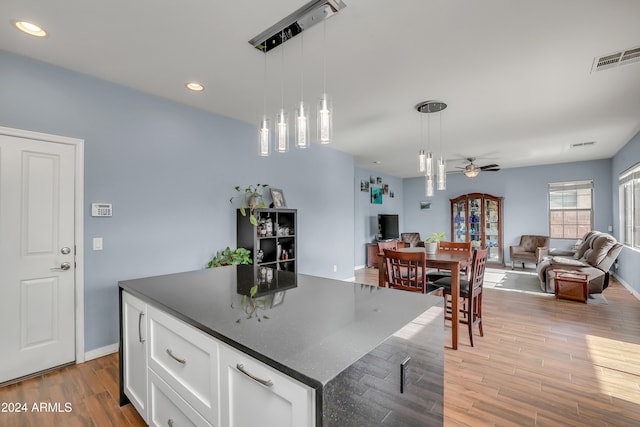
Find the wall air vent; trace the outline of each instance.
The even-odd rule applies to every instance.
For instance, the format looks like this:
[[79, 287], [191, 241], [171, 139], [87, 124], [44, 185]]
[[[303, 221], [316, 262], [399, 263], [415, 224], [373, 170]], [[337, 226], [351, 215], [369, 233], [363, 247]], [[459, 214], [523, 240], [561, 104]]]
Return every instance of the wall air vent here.
[[571, 144], [571, 148], [576, 148], [581, 147], [590, 146], [595, 144], [595, 141], [587, 141], [589, 142], [584, 142]]
[[591, 72], [600, 71], [623, 65], [640, 62], [640, 47], [635, 47], [624, 51], [621, 51], [594, 58], [594, 60]]

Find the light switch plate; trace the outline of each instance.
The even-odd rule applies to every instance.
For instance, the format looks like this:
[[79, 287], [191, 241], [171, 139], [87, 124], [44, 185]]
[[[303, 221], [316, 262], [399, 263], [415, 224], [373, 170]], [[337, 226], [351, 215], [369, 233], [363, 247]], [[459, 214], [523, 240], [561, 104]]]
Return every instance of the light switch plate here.
[[98, 251], [103, 250], [103, 238], [99, 237], [95, 237], [94, 239], [93, 237], [93, 249], [94, 251]]

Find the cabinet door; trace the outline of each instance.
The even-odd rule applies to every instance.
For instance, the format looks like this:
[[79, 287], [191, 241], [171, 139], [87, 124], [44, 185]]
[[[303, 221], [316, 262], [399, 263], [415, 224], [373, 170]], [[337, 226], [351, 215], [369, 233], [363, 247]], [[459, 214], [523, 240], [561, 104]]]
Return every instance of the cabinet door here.
[[[219, 389], [218, 378], [218, 345], [216, 340], [187, 324], [151, 306], [148, 310], [149, 314], [149, 368], [163, 380], [212, 425], [218, 425], [219, 409], [218, 393]], [[150, 410], [154, 413], [158, 412], [151, 401]]]
[[149, 388], [150, 392], [150, 403], [149, 426], [156, 427], [211, 427], [211, 425], [169, 386], [151, 369], [149, 375], [150, 384]]
[[452, 201], [452, 234], [451, 238], [453, 242], [467, 242], [467, 226], [466, 203], [466, 198], [461, 199]]
[[314, 390], [250, 357], [225, 345], [220, 345], [221, 405], [221, 425], [232, 427], [249, 427], [253, 426], [270, 427], [302, 427], [315, 425], [315, 417]]
[[482, 199], [479, 197], [472, 197], [468, 198], [469, 208], [468, 226], [469, 230], [469, 241], [471, 241], [473, 249], [477, 249], [482, 247], [482, 229], [483, 225], [482, 210]]
[[123, 366], [124, 392], [143, 419], [147, 422], [147, 337], [146, 316], [147, 308], [145, 303], [123, 291], [123, 311], [122, 315], [123, 323]]
[[487, 262], [501, 262], [501, 251], [499, 215], [499, 201], [487, 198], [485, 200], [485, 246], [489, 249]]

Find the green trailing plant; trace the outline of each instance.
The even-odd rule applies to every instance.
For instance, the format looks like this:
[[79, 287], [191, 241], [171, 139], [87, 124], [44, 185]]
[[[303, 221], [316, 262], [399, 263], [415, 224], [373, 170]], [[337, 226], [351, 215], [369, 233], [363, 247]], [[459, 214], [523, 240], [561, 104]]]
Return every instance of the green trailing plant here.
[[207, 263], [207, 268], [211, 268], [229, 265], [252, 264], [251, 252], [245, 248], [238, 248], [234, 250], [231, 250], [230, 247], [226, 247], [223, 251], [217, 251], [216, 255]]
[[233, 203], [233, 200], [237, 198], [241, 198], [240, 212], [243, 216], [247, 216], [247, 210], [248, 208], [250, 221], [255, 227], [257, 224], [257, 219], [254, 214], [254, 209], [265, 208], [268, 206], [264, 200], [263, 192], [266, 187], [268, 187], [268, 184], [256, 184], [243, 188], [237, 185], [235, 189], [239, 194], [230, 198], [230, 203]]
[[441, 232], [433, 232], [426, 240], [426, 242], [431, 243], [438, 243], [446, 239], [446, 237], [445, 233], [440, 231]]
[[[254, 285], [250, 290], [249, 295], [242, 295], [240, 307], [234, 306], [233, 302], [231, 307], [240, 309], [244, 312], [246, 321], [247, 320], [254, 318], [260, 323], [263, 319], [270, 319], [266, 314], [261, 314], [261, 310], [266, 312], [267, 306], [267, 300], [263, 298], [259, 299], [254, 298], [258, 290], [258, 285]], [[238, 318], [235, 323], [240, 323], [243, 318]]]

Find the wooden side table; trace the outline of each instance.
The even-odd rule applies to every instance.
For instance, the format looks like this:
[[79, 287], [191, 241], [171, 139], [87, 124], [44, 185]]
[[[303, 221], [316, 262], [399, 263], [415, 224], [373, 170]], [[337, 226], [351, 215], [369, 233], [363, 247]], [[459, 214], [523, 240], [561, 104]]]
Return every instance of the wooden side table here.
[[560, 298], [584, 302], [587, 303], [588, 295], [588, 283], [589, 275], [587, 274], [574, 271], [560, 270], [554, 270], [555, 292], [556, 298]]

